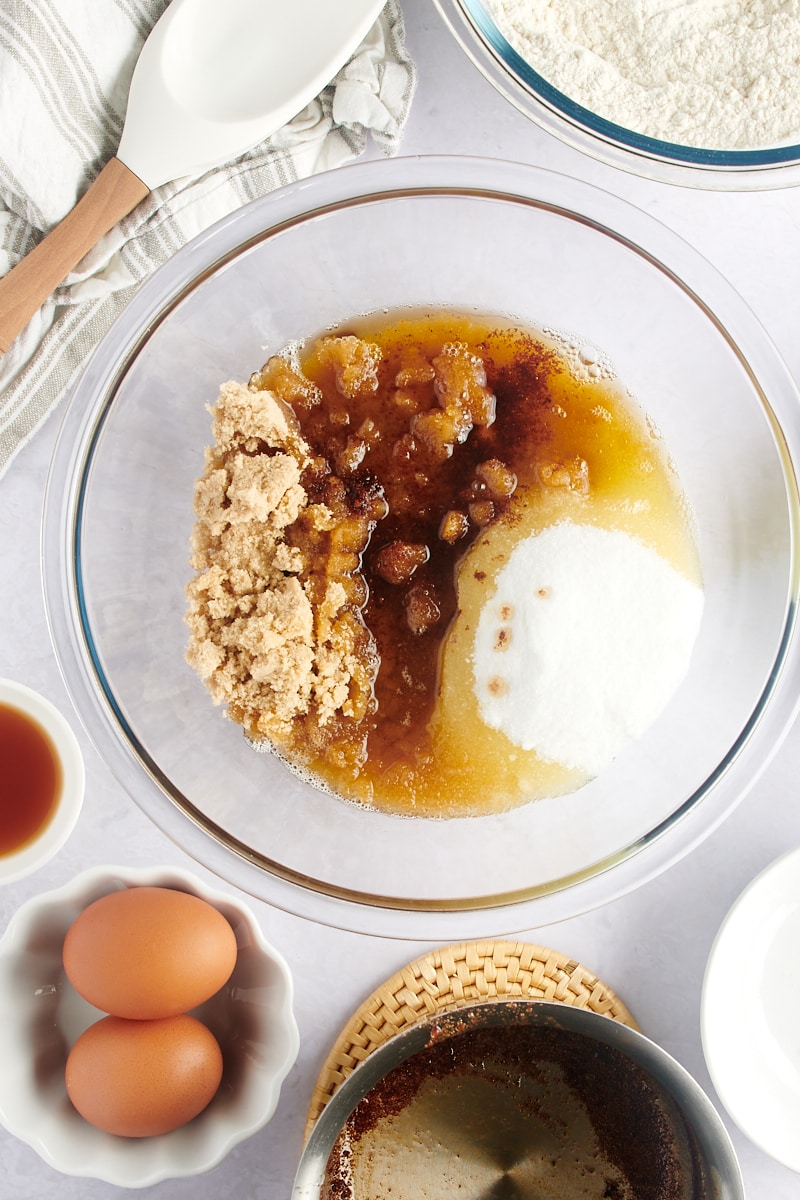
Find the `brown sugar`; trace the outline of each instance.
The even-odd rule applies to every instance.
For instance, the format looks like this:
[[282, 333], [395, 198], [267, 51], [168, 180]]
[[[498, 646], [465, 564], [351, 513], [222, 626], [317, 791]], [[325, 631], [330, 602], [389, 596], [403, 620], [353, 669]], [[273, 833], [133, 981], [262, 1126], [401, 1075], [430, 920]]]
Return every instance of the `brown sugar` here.
[[371, 690], [372, 640], [348, 601], [342, 580], [329, 575], [330, 553], [315, 554], [316, 545], [331, 545], [338, 526], [333, 513], [324, 505], [311, 505], [300, 478], [311, 457], [293, 412], [271, 393], [229, 382], [223, 386], [213, 413], [214, 446], [207, 452], [206, 469], [195, 490], [196, 525], [193, 536], [191, 564], [197, 573], [187, 588], [190, 639], [187, 657], [211, 691], [253, 739], [272, 738], [279, 747], [294, 748], [297, 718], [310, 718], [322, 729], [341, 711], [362, 712]]

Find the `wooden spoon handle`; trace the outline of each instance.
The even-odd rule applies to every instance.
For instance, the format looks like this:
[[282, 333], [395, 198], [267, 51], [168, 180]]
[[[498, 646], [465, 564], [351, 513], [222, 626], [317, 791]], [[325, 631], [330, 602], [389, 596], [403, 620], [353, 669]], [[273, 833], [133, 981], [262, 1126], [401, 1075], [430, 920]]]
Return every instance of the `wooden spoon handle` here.
[[75, 207], [47, 236], [0, 281], [0, 353], [4, 353], [21, 330], [69, 272], [105, 233], [132, 210], [149, 192], [149, 187], [114, 156], [105, 166]]

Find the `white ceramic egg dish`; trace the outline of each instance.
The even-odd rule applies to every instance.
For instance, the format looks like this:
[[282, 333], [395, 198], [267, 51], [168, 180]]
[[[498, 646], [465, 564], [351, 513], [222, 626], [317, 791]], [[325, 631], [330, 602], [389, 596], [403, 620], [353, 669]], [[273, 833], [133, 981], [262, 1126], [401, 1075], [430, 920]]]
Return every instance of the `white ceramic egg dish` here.
[[[265, 940], [250, 909], [226, 893], [209, 888], [194, 876], [176, 869], [131, 869], [105, 866], [86, 871], [64, 887], [35, 897], [22, 906], [11, 920], [0, 945], [0, 1121], [57, 1170], [129, 1187], [143, 1187], [166, 1179], [203, 1173], [218, 1164], [233, 1147], [259, 1130], [270, 1120], [277, 1106], [281, 1086], [297, 1056], [300, 1040], [292, 1009], [293, 989], [289, 968], [279, 953]], [[67, 1054], [81, 1033], [103, 1014], [83, 1000], [67, 981], [62, 965], [62, 945], [69, 926], [90, 903], [115, 889], [145, 885], [175, 888], [197, 895], [217, 908], [229, 921], [236, 935], [238, 954], [233, 973], [218, 994], [191, 1012], [211, 1028], [223, 1051], [224, 1067], [220, 1088], [208, 1107], [188, 1124], [167, 1134], [146, 1138], [124, 1138], [102, 1132], [86, 1122], [68, 1101], [64, 1076]]]

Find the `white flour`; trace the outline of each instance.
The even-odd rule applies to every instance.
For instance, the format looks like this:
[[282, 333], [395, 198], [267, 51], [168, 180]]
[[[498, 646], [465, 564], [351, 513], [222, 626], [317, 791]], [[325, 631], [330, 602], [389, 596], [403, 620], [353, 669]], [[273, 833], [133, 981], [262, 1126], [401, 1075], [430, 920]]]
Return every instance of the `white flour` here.
[[762, 147], [800, 140], [800, 0], [484, 0], [505, 38], [546, 80], [571, 99], [599, 115], [629, 129], [654, 138], [709, 149], [738, 149]]
[[495, 594], [480, 612], [473, 653], [475, 688], [482, 719], [524, 750], [535, 750], [543, 759], [595, 775], [630, 741], [641, 735], [663, 709], [687, 671], [703, 608], [703, 590], [683, 576], [653, 550], [624, 532], [564, 521], [520, 542], [497, 577]]

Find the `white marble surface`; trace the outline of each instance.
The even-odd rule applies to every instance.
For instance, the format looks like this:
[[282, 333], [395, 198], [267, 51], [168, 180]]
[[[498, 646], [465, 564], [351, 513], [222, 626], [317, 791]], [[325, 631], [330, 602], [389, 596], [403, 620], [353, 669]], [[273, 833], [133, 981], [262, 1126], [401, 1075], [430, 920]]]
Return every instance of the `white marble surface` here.
[[[709, 194], [651, 183], [590, 161], [541, 132], [494, 92], [455, 44], [429, 0], [404, 0], [408, 42], [419, 68], [419, 85], [403, 148], [405, 153], [470, 153], [527, 161], [578, 176], [634, 201], [686, 238], [732, 281], [768, 329], [796, 377], [800, 379], [800, 349], [795, 291], [800, 274], [800, 195], [791, 190], [752, 195]], [[761, 868], [800, 842], [800, 731], [795, 729], [736, 811], [717, 832], [686, 859], [635, 893], [588, 915], [518, 936], [559, 949], [593, 969], [624, 997], [645, 1032], [674, 1055], [715, 1099], [702, 1054], [699, 1024], [700, 989], [705, 963], [714, 936], [733, 899]], [[299, 1153], [306, 1109], [317, 1072], [332, 1041], [355, 1007], [383, 980], [427, 947], [420, 944], [375, 940], [317, 927], [252, 901], [266, 935], [286, 956], [294, 972], [301, 1050], [271, 1125], [235, 1150], [217, 1169], [197, 1179], [167, 1182], [138, 1193], [143, 1197], [175, 1200], [287, 1200]], [[0, 674], [36, 687], [74, 718], [49, 642], [39, 575], [39, 522], [48, 462], [59, 418], [57, 413], [22, 452], [0, 484]], [[106, 862], [135, 864], [174, 863], [206, 875], [150, 824], [113, 778], [80, 728], [87, 767], [87, 792], [82, 820], [65, 848], [49, 866], [20, 883], [0, 889], [0, 929], [25, 898], [62, 883], [90, 865]], [[23, 1143], [0, 1130], [0, 1196], [7, 1200], [110, 1200], [124, 1192], [103, 1182], [60, 1176]], [[800, 1178], [763, 1155], [728, 1121], [751, 1200], [797, 1200]], [[746, 963], [741, 978], [731, 978], [731, 988], [748, 987]]]

